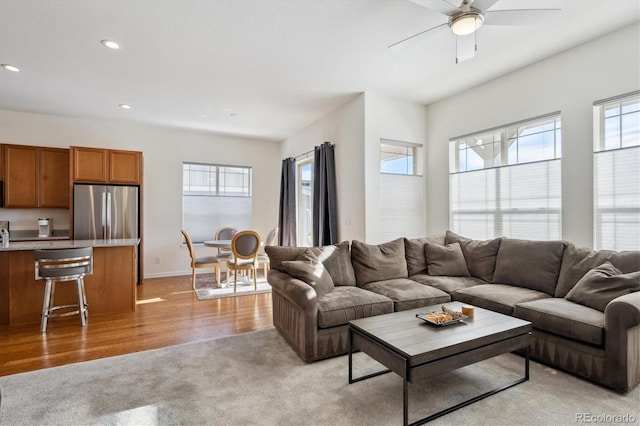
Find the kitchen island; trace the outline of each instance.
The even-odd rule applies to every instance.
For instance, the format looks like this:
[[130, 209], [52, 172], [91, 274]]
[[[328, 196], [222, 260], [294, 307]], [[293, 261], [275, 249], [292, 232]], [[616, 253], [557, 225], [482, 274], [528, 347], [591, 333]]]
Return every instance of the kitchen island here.
[[[63, 249], [93, 246], [93, 274], [84, 278], [90, 319], [92, 315], [134, 311], [136, 303], [136, 255], [139, 239], [112, 239], [110, 240], [51, 240], [43, 241], [11, 242], [8, 247], [0, 247], [0, 325], [11, 325], [40, 323], [44, 292], [44, 280], [36, 280], [33, 250], [48, 249]], [[55, 304], [77, 303], [77, 298], [73, 282], [56, 285]]]

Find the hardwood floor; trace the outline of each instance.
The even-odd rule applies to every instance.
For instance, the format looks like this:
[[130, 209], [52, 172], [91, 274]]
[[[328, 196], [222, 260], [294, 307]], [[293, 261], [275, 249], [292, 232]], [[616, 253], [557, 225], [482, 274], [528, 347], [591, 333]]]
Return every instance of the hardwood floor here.
[[271, 293], [200, 301], [191, 289], [190, 276], [147, 279], [137, 289], [137, 306], [135, 312], [91, 316], [91, 308], [87, 327], [81, 327], [77, 316], [54, 319], [49, 323], [46, 333], [40, 333], [40, 323], [22, 326], [0, 326], [0, 376], [95, 359], [192, 342], [257, 330], [272, 328], [272, 306]]

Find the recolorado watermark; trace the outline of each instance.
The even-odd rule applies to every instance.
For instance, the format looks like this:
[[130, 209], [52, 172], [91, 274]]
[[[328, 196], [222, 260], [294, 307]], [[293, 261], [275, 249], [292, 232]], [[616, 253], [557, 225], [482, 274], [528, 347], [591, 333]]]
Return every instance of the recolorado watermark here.
[[601, 414], [589, 413], [585, 412], [583, 413], [576, 413], [575, 418], [576, 423], [594, 424], [613, 423], [634, 423], [638, 422], [638, 416], [626, 413], [627, 414]]

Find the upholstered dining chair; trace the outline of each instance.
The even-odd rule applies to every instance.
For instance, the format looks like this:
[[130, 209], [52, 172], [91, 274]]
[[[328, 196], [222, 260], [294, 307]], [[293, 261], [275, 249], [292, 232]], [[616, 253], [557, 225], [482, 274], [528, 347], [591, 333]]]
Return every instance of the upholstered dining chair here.
[[263, 267], [264, 275], [265, 279], [267, 278], [267, 274], [270, 267], [270, 260], [264, 249], [265, 246], [270, 246], [277, 245], [278, 232], [279, 228], [277, 227], [269, 231], [263, 245], [257, 258], [258, 264], [258, 268]]
[[[216, 240], [231, 240], [234, 234], [234, 228], [230, 227], [223, 227], [216, 230], [214, 238]], [[224, 261], [230, 259], [232, 255], [232, 252], [230, 248], [217, 248], [218, 252], [217, 256], [220, 261]]]
[[229, 281], [228, 277], [229, 271], [234, 271], [234, 294], [237, 289], [237, 275], [239, 271], [251, 271], [253, 276], [255, 290], [257, 290], [257, 258], [260, 247], [260, 237], [257, 232], [250, 230], [245, 230], [237, 233], [233, 236], [231, 246], [233, 257], [232, 259], [227, 260], [227, 281]]
[[196, 257], [196, 256], [192, 240], [186, 230], [180, 230], [186, 242], [189, 252], [191, 260], [192, 276], [192, 289], [195, 290], [196, 280], [196, 269], [213, 269], [216, 275], [216, 282], [219, 286], [221, 282], [220, 261], [216, 256]]

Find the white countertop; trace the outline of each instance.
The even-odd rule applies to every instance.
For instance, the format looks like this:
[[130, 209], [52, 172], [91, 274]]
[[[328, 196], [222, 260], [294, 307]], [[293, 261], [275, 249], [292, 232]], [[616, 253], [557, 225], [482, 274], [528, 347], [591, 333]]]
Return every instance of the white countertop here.
[[35, 241], [10, 241], [9, 246], [5, 247], [0, 246], [0, 251], [14, 251], [29, 250], [52, 249], [61, 249], [87, 247], [105, 247], [128, 246], [135, 246], [139, 244], [139, 239], [113, 239], [109, 240], [57, 240]]

